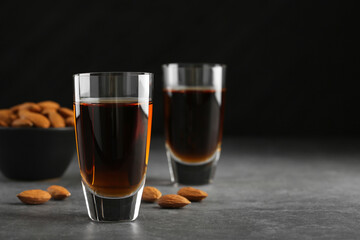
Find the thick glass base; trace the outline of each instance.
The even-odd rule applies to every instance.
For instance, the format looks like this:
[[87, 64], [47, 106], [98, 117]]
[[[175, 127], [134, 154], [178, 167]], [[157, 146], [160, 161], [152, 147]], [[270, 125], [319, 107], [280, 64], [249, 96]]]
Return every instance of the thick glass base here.
[[170, 149], [166, 145], [166, 149], [169, 166], [171, 181], [175, 183], [187, 185], [201, 185], [208, 184], [212, 182], [214, 177], [217, 164], [220, 157], [220, 149], [216, 151], [214, 155], [205, 162], [197, 163], [190, 163], [184, 162], [179, 159], [172, 153]]
[[99, 222], [129, 221], [134, 221], [138, 217], [144, 185], [144, 182], [136, 193], [130, 196], [122, 198], [111, 198], [97, 195], [85, 184], [82, 181], [82, 185], [86, 203], [89, 216], [91, 220]]

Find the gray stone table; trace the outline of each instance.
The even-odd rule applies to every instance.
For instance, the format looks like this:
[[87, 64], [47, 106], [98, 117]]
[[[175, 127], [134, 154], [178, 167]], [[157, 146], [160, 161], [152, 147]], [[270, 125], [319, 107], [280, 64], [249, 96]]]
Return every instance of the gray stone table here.
[[[75, 158], [65, 175], [60, 179], [36, 182], [22, 182], [8, 180], [0, 174], [0, 239], [197, 239], [360, 239], [360, 141], [355, 139], [319, 139], [315, 140], [303, 139], [287, 139], [225, 138], [223, 146], [223, 151], [214, 184], [199, 187], [208, 192], [210, 196], [201, 203], [193, 203], [183, 209], [175, 210], [161, 209], [155, 204], [142, 204], [139, 216], [135, 222], [125, 223], [96, 223], [89, 220], [80, 184], [80, 176]], [[179, 187], [170, 184], [167, 162], [165, 156], [162, 139], [153, 137], [148, 169], [147, 184], [158, 188], [165, 194], [176, 193]], [[38, 188], [45, 189], [52, 184], [64, 185], [72, 192], [72, 196], [64, 201], [50, 201], [43, 205], [31, 206], [20, 203], [15, 194], [27, 189]]]

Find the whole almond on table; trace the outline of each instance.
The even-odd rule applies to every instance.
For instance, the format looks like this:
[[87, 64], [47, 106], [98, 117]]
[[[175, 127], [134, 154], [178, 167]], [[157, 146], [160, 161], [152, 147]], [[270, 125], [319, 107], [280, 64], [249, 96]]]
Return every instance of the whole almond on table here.
[[188, 199], [187, 199], [179, 195], [173, 194], [167, 194], [169, 195], [164, 195], [158, 199], [157, 203], [158, 203], [160, 207], [165, 208], [181, 208], [191, 203], [190, 202]]
[[49, 128], [50, 126], [50, 121], [44, 116], [40, 114], [28, 111], [29, 110], [19, 110], [19, 113], [18, 113], [21, 118], [24, 118], [30, 120], [36, 127], [45, 128]]
[[146, 186], [143, 190], [142, 200], [145, 202], [154, 202], [162, 196], [161, 192], [156, 188], [155, 187]]
[[50, 121], [52, 127], [57, 128], [61, 127], [65, 127], [65, 121], [63, 117], [61, 115], [54, 111], [55, 112], [50, 112], [48, 115], [48, 117]]
[[69, 117], [73, 117], [74, 114], [72, 110], [68, 108], [62, 107], [58, 109], [58, 112], [65, 118]]
[[44, 101], [36, 103], [41, 107], [43, 108], [41, 109], [49, 108], [58, 109], [60, 108], [60, 104], [56, 102], [48, 100], [49, 101]]
[[182, 196], [193, 202], [197, 202], [202, 200], [206, 198], [208, 195], [207, 193], [201, 190], [190, 187], [182, 187], [177, 193], [177, 194]]
[[74, 118], [73, 117], [69, 117], [65, 119], [66, 126], [74, 126]]
[[53, 199], [58, 200], [62, 200], [72, 195], [71, 194], [66, 188], [65, 188], [61, 186], [57, 185], [53, 185], [49, 187], [48, 187], [47, 191], [49, 192]]
[[30, 190], [24, 191], [18, 194], [17, 196], [23, 203], [32, 205], [45, 203], [51, 199], [51, 195], [47, 192], [39, 189], [33, 189], [35, 190]]
[[33, 124], [30, 120], [26, 119], [22, 119], [21, 118], [14, 120], [11, 124], [12, 127], [32, 127], [33, 125]]

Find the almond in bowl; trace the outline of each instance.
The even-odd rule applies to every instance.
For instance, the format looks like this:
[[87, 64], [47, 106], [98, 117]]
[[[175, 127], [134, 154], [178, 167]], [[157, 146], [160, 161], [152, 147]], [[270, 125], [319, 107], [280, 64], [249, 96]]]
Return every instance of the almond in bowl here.
[[21, 127], [54, 128], [60, 128], [68, 126], [70, 127], [74, 126], [74, 115], [72, 110], [66, 107], [62, 107], [57, 103], [53, 101], [44, 101], [36, 103], [32, 102], [27, 102], [11, 107], [7, 109], [0, 109], [0, 127]]
[[0, 109], [0, 171], [7, 177], [11, 179], [22, 180], [41, 180], [61, 177], [66, 170], [71, 160], [75, 158], [76, 154], [76, 150], [74, 124], [74, 116], [71, 117], [72, 121], [68, 119], [73, 110], [62, 107], [57, 103], [53, 101], [44, 101], [39, 103], [29, 102], [24, 103], [5, 109]]

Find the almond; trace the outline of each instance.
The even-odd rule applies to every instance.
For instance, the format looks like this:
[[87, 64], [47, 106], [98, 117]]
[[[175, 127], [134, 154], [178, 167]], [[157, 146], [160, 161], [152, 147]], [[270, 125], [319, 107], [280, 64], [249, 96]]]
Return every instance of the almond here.
[[42, 108], [38, 105], [36, 103], [30, 102], [25, 102], [25, 103], [18, 105], [18, 111], [25, 110], [29, 110], [29, 111], [38, 113], [41, 112]]
[[30, 120], [35, 126], [43, 128], [49, 128], [50, 126], [50, 121], [44, 116], [40, 114], [28, 111], [29, 110], [19, 110], [19, 115], [22, 119], [23, 118]]
[[13, 113], [17, 113], [19, 109], [19, 107], [23, 104], [19, 104], [17, 105], [16, 105], [10, 108], [10, 111]]
[[65, 118], [69, 117], [73, 117], [74, 114], [72, 110], [68, 108], [62, 107], [58, 109], [58, 112]]
[[61, 127], [65, 127], [65, 121], [63, 117], [61, 115], [54, 111], [55, 112], [49, 112], [48, 116], [52, 127], [57, 128]]
[[142, 200], [145, 202], [154, 202], [162, 196], [162, 194], [158, 189], [154, 187], [146, 186], [143, 191]]
[[0, 120], [0, 127], [8, 127], [8, 126], [7, 122], [6, 122], [2, 120]]
[[182, 187], [177, 193], [177, 194], [182, 196], [193, 202], [197, 202], [202, 200], [206, 198], [208, 195], [207, 193], [201, 190], [190, 187]]
[[51, 112], [56, 112], [56, 109], [54, 108], [44, 108], [41, 113], [44, 115], [47, 115]]
[[20, 119], [22, 118], [14, 120], [11, 124], [12, 127], [32, 127], [33, 125], [33, 124], [30, 120], [26, 119]]
[[60, 104], [59, 104], [56, 102], [48, 100], [49, 101], [44, 101], [36, 103], [40, 106], [40, 107], [44, 109], [47, 108], [59, 109], [60, 108]]
[[191, 203], [190, 202], [188, 199], [187, 199], [179, 195], [173, 194], [167, 194], [169, 195], [165, 195], [158, 199], [158, 203], [160, 207], [165, 208], [181, 208]]
[[6, 124], [10, 124], [11, 119], [10, 115], [11, 117], [11, 110], [7, 109], [0, 109], [0, 120], [6, 123]]
[[24, 191], [17, 195], [17, 196], [23, 203], [28, 204], [41, 204], [46, 202], [51, 199], [51, 195], [47, 192], [39, 189], [33, 189], [35, 190], [30, 190]]
[[53, 185], [49, 187], [48, 188], [47, 190], [55, 200], [62, 200], [72, 195], [71, 194], [66, 188], [65, 188], [61, 186], [57, 185]]
[[18, 119], [18, 115], [12, 113], [10, 116], [11, 121], [15, 121], [14, 120]]
[[66, 126], [74, 126], [74, 118], [73, 117], [69, 117], [65, 119]]

